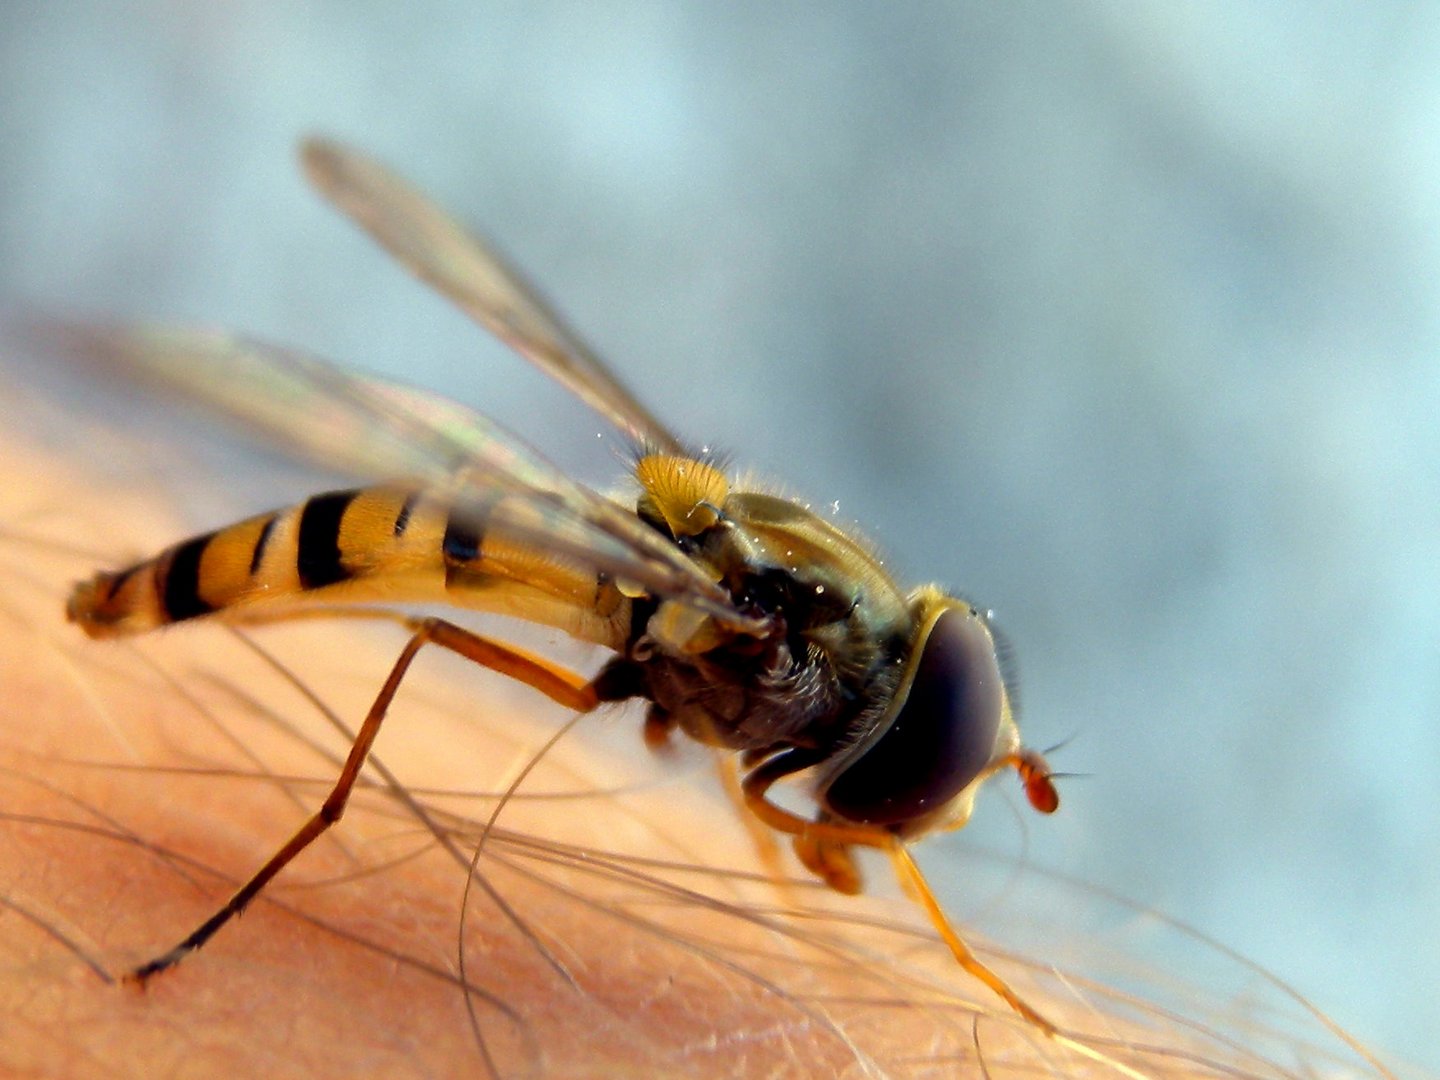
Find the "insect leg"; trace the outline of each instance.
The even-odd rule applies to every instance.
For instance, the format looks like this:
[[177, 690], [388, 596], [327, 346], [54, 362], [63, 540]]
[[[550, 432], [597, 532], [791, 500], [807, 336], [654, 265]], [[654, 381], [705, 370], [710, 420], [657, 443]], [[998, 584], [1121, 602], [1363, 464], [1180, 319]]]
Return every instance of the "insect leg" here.
[[769, 789], [779, 778], [814, 764], [812, 756], [800, 751], [788, 751], [761, 764], [746, 776], [743, 787], [747, 807], [765, 823], [782, 832], [794, 834], [802, 845], [816, 845], [812, 849], [829, 860], [836, 851], [843, 853], [846, 863], [850, 862], [847, 848], [853, 844], [875, 848], [888, 853], [900, 884], [919, 903], [963, 970], [990, 988], [1018, 1014], [1051, 1038], [1059, 1035], [1055, 1025], [1022, 999], [1004, 980], [977, 957], [952, 926], [900, 836], [880, 827], [828, 821], [811, 822], [775, 805], [765, 797]]
[[775, 830], [793, 835], [795, 853], [805, 867], [837, 892], [848, 895], [858, 894], [862, 888], [861, 877], [848, 850], [848, 841], [837, 842], [817, 832], [818, 823], [805, 820], [770, 803], [764, 796], [773, 782], [815, 763], [820, 757], [792, 750], [765, 760], [748, 774], [741, 785], [740, 796], [752, 819], [757, 819]]
[[778, 885], [783, 881], [784, 873], [780, 848], [771, 829], [752, 812], [747, 812], [747, 802], [743, 787], [738, 760], [733, 754], [716, 755], [716, 769], [724, 792], [749, 834], [757, 856], [762, 865]]
[[389, 707], [416, 655], [425, 645], [436, 645], [530, 686], [563, 705], [579, 712], [588, 712], [597, 705], [597, 696], [586, 679], [521, 651], [487, 639], [441, 619], [427, 618], [410, 623], [415, 629], [366, 715], [333, 787], [320, 809], [246, 882], [215, 913], [175, 947], [133, 970], [126, 979], [143, 985], [150, 977], [172, 966], [206, 943], [228, 920], [241, 913], [254, 897], [293, 859], [342, 817], [352, 790], [370, 752]]

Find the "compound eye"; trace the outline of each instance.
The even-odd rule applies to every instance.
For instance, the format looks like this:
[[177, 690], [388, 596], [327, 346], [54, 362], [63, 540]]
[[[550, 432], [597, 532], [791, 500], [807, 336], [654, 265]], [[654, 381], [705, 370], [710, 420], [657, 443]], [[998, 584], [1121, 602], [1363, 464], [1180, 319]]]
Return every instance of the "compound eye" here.
[[903, 703], [890, 726], [832, 781], [821, 798], [832, 812], [857, 824], [898, 825], [924, 816], [951, 801], [991, 764], [1004, 710], [1004, 691], [994, 640], [982, 619], [967, 607], [949, 607], [936, 618], [923, 642], [908, 687], [902, 686]]

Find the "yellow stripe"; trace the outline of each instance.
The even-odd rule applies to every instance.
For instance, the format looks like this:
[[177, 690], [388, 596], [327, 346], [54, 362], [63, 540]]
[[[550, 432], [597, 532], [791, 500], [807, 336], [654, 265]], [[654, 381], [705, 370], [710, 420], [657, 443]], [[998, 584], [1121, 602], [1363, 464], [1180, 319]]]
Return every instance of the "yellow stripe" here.
[[[254, 585], [250, 569], [256, 546], [265, 527], [273, 515], [268, 514], [238, 523], [219, 531], [206, 547], [200, 560], [199, 590], [200, 598], [214, 608], [232, 606], [253, 591]], [[274, 553], [274, 537], [273, 530], [266, 560]]]

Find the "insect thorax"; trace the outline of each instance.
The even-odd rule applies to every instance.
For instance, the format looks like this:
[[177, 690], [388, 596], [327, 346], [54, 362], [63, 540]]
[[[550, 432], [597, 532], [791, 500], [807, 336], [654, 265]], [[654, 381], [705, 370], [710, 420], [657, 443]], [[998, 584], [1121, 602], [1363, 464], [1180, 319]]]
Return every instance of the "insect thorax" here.
[[680, 729], [699, 741], [739, 750], [842, 746], [887, 707], [901, 675], [914, 621], [904, 598], [872, 558], [846, 535], [797, 504], [770, 495], [730, 494], [713, 525], [677, 539], [663, 521], [639, 513], [716, 576], [743, 614], [767, 617], [773, 630], [761, 637], [727, 632], [677, 599], [636, 599], [628, 650], [609, 672], [619, 696], [640, 696], [652, 702], [651, 722]]

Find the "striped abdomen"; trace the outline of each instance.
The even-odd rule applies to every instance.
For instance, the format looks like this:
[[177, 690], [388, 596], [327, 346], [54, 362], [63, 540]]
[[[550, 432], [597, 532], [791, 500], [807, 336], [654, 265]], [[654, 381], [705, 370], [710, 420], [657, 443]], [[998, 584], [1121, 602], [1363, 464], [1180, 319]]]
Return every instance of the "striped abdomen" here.
[[449, 502], [405, 487], [381, 487], [320, 494], [297, 506], [249, 519], [176, 545], [152, 559], [115, 573], [103, 572], [76, 587], [68, 602], [67, 615], [94, 638], [129, 634], [238, 607], [313, 599], [333, 603], [445, 603], [508, 614], [555, 626], [576, 637], [616, 647], [623, 643], [628, 623], [625, 598], [603, 577], [583, 568], [566, 566], [521, 544], [484, 536], [476, 525], [453, 514]]

